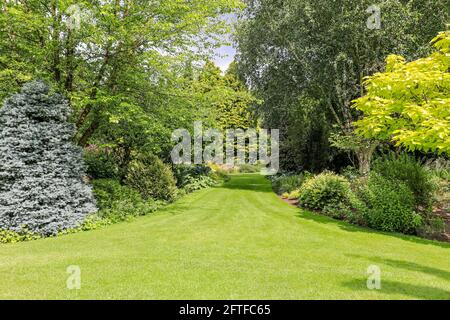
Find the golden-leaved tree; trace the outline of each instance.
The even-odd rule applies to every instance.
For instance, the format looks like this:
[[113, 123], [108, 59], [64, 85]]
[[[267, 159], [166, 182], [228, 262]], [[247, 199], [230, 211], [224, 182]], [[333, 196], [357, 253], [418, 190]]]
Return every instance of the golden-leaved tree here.
[[431, 42], [437, 50], [428, 56], [408, 63], [402, 56], [392, 55], [387, 58], [386, 71], [367, 78], [365, 83], [368, 94], [354, 101], [354, 106], [365, 114], [361, 120], [355, 122], [357, 133], [367, 138], [373, 138], [395, 142], [397, 146], [401, 146], [411, 151], [416, 150], [450, 154], [450, 30], [438, 34]]

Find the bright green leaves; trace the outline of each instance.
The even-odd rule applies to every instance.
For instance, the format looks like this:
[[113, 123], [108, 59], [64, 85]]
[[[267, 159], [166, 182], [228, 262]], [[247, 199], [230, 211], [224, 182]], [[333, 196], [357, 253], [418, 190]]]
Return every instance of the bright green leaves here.
[[386, 60], [386, 72], [376, 74], [366, 79], [367, 95], [354, 101], [354, 106], [364, 113], [364, 118], [356, 122], [357, 133], [367, 138], [374, 138], [394, 141], [397, 146], [402, 146], [412, 151], [419, 150], [427, 152], [450, 153], [450, 40], [450, 32], [440, 32], [432, 41], [437, 51], [426, 57], [406, 63], [404, 58], [394, 55], [389, 56]]
[[189, 91], [194, 78], [185, 77], [187, 66], [196, 66], [210, 54], [209, 48], [221, 43], [218, 39], [231, 28], [222, 20], [222, 14], [232, 13], [243, 5], [240, 0], [162, 0], [125, 0], [121, 1], [79, 0], [56, 0], [50, 1], [29, 0], [0, 2], [0, 99], [14, 91], [25, 81], [35, 78], [45, 79], [70, 99], [78, 129], [77, 136], [78, 143], [84, 146], [89, 143], [108, 144], [133, 138], [133, 147], [149, 144], [148, 139], [154, 139], [147, 134], [147, 128], [158, 130], [153, 136], [161, 136], [159, 126], [184, 126], [194, 113], [188, 109], [198, 107], [197, 96]]
[[207, 62], [202, 71], [196, 85], [196, 91], [200, 96], [200, 100], [208, 107], [212, 107], [213, 125], [221, 129], [246, 129], [250, 127], [254, 127], [254, 123], [251, 112], [251, 107], [258, 102], [250, 92], [239, 80], [236, 71], [236, 66], [233, 61], [225, 75], [222, 75], [220, 69], [210, 62]]

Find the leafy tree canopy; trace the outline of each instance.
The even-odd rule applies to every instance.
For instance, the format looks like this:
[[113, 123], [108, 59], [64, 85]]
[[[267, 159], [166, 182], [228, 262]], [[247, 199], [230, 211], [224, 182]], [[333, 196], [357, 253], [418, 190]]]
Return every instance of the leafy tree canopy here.
[[[319, 170], [333, 163], [338, 163], [340, 154], [332, 151], [328, 139], [336, 124], [341, 134], [351, 137], [353, 133], [353, 122], [359, 118], [361, 112], [351, 107], [351, 101], [361, 96], [363, 78], [383, 70], [385, 57], [393, 53], [404, 56], [408, 59], [415, 59], [429, 52], [428, 41], [444, 28], [449, 18], [449, 0], [413, 0], [409, 1], [391, 0], [378, 1], [380, 28], [368, 28], [367, 23], [373, 13], [367, 10], [375, 4], [370, 0], [345, 0], [341, 1], [319, 0], [246, 0], [247, 5], [240, 23], [237, 36], [239, 53], [237, 59], [240, 72], [258, 97], [264, 101], [257, 110], [267, 126], [280, 129], [280, 153], [286, 160], [282, 165], [285, 169], [292, 170], [304, 169]], [[364, 146], [356, 151], [359, 160], [367, 158], [371, 149]]]
[[392, 55], [387, 58], [386, 71], [367, 78], [365, 82], [367, 94], [355, 101], [355, 107], [364, 113], [364, 118], [356, 122], [357, 132], [364, 137], [395, 141], [398, 146], [402, 146], [412, 151], [419, 150], [450, 154], [450, 31], [445, 31], [435, 37], [432, 42], [437, 50], [427, 57], [408, 62], [402, 56]]
[[[187, 89], [190, 78], [185, 76], [187, 66], [197, 67], [199, 62], [211, 55], [211, 49], [221, 44], [220, 36], [230, 31], [230, 26], [221, 19], [221, 15], [233, 12], [241, 7], [241, 0], [190, 1], [168, 0], [161, 1], [145, 0], [18, 0], [0, 2], [0, 99], [17, 90], [24, 82], [34, 78], [43, 78], [68, 97], [74, 112], [74, 120], [77, 125], [77, 141], [83, 147], [103, 134], [105, 129], [117, 128], [114, 134], [115, 142], [129, 139], [122, 129], [128, 123], [137, 123], [138, 127], [159, 128], [160, 124], [154, 122], [160, 109], [165, 107], [169, 118], [180, 119], [171, 113], [181, 114], [197, 103]], [[155, 136], [165, 136], [159, 132]], [[145, 135], [151, 140], [155, 137]]]
[[210, 106], [212, 110], [211, 117], [212, 115], [214, 125], [223, 130], [228, 129], [246, 129], [251, 127], [255, 127], [256, 123], [252, 113], [252, 109], [258, 102], [243, 83], [239, 79], [237, 74], [236, 63], [232, 62], [224, 75], [222, 74], [221, 70], [210, 61], [208, 60], [199, 75], [197, 85], [197, 91], [201, 96], [201, 98], [206, 106]]

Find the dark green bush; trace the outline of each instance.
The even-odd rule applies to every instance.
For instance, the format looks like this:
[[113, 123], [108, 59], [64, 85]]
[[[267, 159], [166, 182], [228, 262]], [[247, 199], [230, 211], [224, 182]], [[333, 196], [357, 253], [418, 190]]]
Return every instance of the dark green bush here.
[[322, 209], [322, 213], [325, 215], [333, 218], [342, 220], [347, 219], [353, 215], [353, 213], [351, 209], [348, 204], [342, 203], [334, 203], [332, 204], [328, 204]]
[[139, 192], [143, 199], [147, 200], [151, 199], [155, 200], [174, 201], [177, 196], [177, 192], [176, 181], [170, 167], [162, 162], [159, 158], [153, 155], [141, 155], [131, 162], [128, 169], [128, 173], [126, 179], [126, 184]]
[[151, 200], [144, 200], [138, 203], [133, 203], [130, 201], [117, 201], [113, 203], [110, 208], [103, 209], [99, 211], [99, 215], [102, 219], [106, 219], [114, 223], [128, 220], [138, 216], [144, 216], [152, 213], [156, 211], [161, 208], [164, 204], [163, 202], [150, 199]]
[[244, 173], [258, 173], [260, 172], [262, 167], [261, 165], [243, 164], [241, 165], [239, 165], [239, 172]]
[[210, 167], [202, 165], [178, 165], [174, 167], [174, 171], [177, 181], [177, 186], [186, 193], [191, 193], [191, 192], [216, 185], [221, 181], [225, 180], [229, 177], [221, 171], [212, 171]]
[[159, 201], [155, 201], [151, 199], [147, 200], [143, 200], [139, 192], [127, 186], [122, 186], [118, 180], [109, 179], [93, 180], [94, 191], [100, 211], [98, 212], [98, 216], [103, 219], [107, 219], [113, 222], [123, 221], [137, 216], [146, 215], [151, 213], [163, 206], [163, 202]]
[[421, 226], [422, 222], [421, 216], [414, 211], [415, 201], [414, 194], [404, 182], [387, 179], [380, 175], [375, 173], [371, 173], [366, 185], [360, 187], [357, 194], [361, 200], [365, 205], [364, 214], [369, 227], [383, 231], [398, 232], [409, 234], [415, 233], [417, 228]]
[[393, 182], [400, 182], [404, 184], [413, 192], [414, 198], [414, 204], [417, 206], [431, 207], [434, 199], [434, 193], [436, 190], [436, 185], [430, 172], [422, 164], [411, 157], [405, 154], [398, 156], [391, 154], [375, 161], [373, 167], [373, 171], [385, 178]]
[[351, 190], [349, 181], [343, 177], [330, 172], [325, 172], [307, 180], [300, 189], [299, 204], [307, 208], [321, 210], [328, 206], [350, 205], [351, 201]]
[[84, 154], [84, 158], [87, 169], [87, 174], [93, 179], [118, 179], [119, 176], [119, 172], [117, 164], [114, 159], [113, 156], [108, 153], [98, 150], [90, 148], [90, 150], [86, 150]]
[[291, 192], [299, 189], [302, 185], [306, 178], [305, 174], [299, 174], [291, 175], [293, 174], [290, 174], [286, 175], [281, 175], [273, 178], [272, 181], [272, 187], [275, 192], [280, 195], [284, 194], [285, 193], [291, 193]]
[[122, 185], [118, 180], [110, 179], [100, 179], [93, 181], [93, 189], [95, 197], [97, 201], [97, 205], [100, 209], [104, 209], [111, 208], [115, 202], [123, 202], [125, 201], [136, 205], [143, 201], [138, 191], [135, 190], [130, 187]]
[[359, 178], [360, 176], [360, 174], [357, 168], [351, 166], [347, 166], [340, 171], [340, 175], [341, 175], [350, 181], [353, 181]]
[[188, 176], [186, 179], [186, 183], [183, 187], [183, 189], [186, 193], [190, 193], [194, 191], [214, 186], [217, 184], [217, 181], [209, 176], [205, 176], [201, 175], [202, 176]]
[[424, 165], [430, 172], [431, 174], [440, 179], [450, 180], [450, 160], [445, 158], [446, 157], [440, 157], [442, 158], [432, 159], [427, 161]]
[[177, 185], [177, 186], [181, 188], [185, 186], [188, 182], [187, 179], [191, 177], [206, 176], [210, 174], [212, 169], [207, 166], [203, 165], [176, 165], [173, 170], [174, 175], [176, 179]]

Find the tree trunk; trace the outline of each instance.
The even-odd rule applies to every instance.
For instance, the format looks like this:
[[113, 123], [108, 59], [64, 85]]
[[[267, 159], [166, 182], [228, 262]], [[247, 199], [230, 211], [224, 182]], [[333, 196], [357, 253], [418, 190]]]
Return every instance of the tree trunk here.
[[356, 156], [358, 160], [358, 164], [360, 175], [364, 176], [368, 175], [370, 171], [372, 157], [375, 150], [377, 146], [377, 143], [372, 141], [368, 141], [366, 146], [362, 146], [355, 151]]
[[78, 142], [78, 146], [79, 145], [82, 147], [86, 147], [89, 140], [92, 136], [99, 125], [100, 124], [98, 119], [94, 119], [89, 126], [83, 133]]

